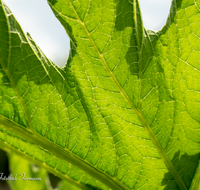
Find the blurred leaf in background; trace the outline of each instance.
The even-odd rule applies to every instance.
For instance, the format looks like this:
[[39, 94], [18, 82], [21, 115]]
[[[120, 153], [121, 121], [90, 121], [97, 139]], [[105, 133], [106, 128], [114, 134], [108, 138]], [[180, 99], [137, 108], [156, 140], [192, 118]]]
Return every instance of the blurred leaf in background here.
[[10, 180], [8, 181], [10, 186], [12, 189], [13, 190], [23, 190], [21, 189], [27, 190], [25, 189], [32, 190], [52, 190], [48, 176], [48, 172], [43, 168], [40, 168], [32, 164], [28, 161], [20, 156], [17, 155], [13, 153], [9, 153], [11, 154], [8, 154], [9, 160], [10, 175], [12, 174], [13, 178], [16, 174], [17, 176], [17, 180]]

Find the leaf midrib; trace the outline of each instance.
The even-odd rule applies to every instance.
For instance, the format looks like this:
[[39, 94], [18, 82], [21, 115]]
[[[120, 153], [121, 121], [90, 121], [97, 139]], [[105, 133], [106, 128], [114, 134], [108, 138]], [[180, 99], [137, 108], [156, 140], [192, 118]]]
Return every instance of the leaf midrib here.
[[81, 189], [86, 190], [90, 190], [92, 189], [80, 183], [80, 181], [76, 181], [71, 178], [66, 174], [63, 174], [54, 168], [53, 168], [45, 163], [46, 162], [42, 162], [29, 155], [24, 153], [24, 152], [19, 149], [17, 149], [11, 145], [7, 143], [7, 142], [0, 139], [1, 150], [2, 149], [8, 152], [13, 152], [18, 155], [37, 165], [42, 168], [44, 168], [48, 171], [52, 173], [62, 179], [67, 181], [73, 185], [79, 187]]
[[[103, 56], [99, 51], [93, 40], [90, 35], [86, 28], [84, 23], [81, 20], [75, 10], [70, 0], [67, 1], [71, 4], [71, 5], [78, 20], [79, 20], [79, 24], [81, 25], [92, 45], [102, 63], [102, 64], [117, 87], [124, 98], [130, 106], [142, 124], [145, 128], [148, 134], [155, 145], [162, 158], [169, 170], [171, 172], [180, 188], [183, 190], [187, 189], [184, 184], [182, 180], [177, 172], [166, 154], [162, 148], [158, 140], [150, 127], [147, 122], [141, 111], [138, 109], [136, 109], [134, 105], [125, 92], [109, 68]], [[87, 162], [74, 155], [68, 151], [64, 150], [59, 146], [50, 141], [48, 141], [40, 136], [41, 135], [32, 134], [28, 133], [27, 139], [31, 139], [34, 143], [38, 144], [38, 137], [41, 137], [39, 145], [40, 144], [44, 147], [49, 149], [50, 150], [54, 150], [51, 152], [56, 152], [61, 158], [66, 160], [66, 153], [68, 158], [73, 158], [77, 161], [79, 163], [74, 165], [79, 165], [81, 161], [85, 162], [89, 166], [85, 168], [86, 171], [89, 170], [93, 169]], [[119, 187], [117, 189], [127, 189], [127, 187], [121, 187], [124, 185], [120, 184], [117, 180], [110, 179], [110, 177], [108, 177], [107, 182], [111, 180], [113, 182]], [[9, 70], [7, 73], [7, 69], [3, 66], [6, 73], [10, 80], [13, 86], [14, 89], [18, 91], [16, 86], [15, 85], [14, 81], [12, 82], [12, 78], [9, 74]], [[14, 130], [16, 134], [21, 133], [14, 127], [16, 123], [9, 121], [12, 123], [11, 128], [8, 129], [12, 131]], [[102, 176], [106, 177], [107, 175], [97, 169], [96, 173], [102, 173]], [[21, 103], [21, 100], [20, 103], [24, 109], [25, 108], [27, 107], [23, 106], [23, 99]], [[26, 115], [29, 119], [26, 118], [31, 125], [29, 115]], [[25, 128], [21, 129], [23, 130], [20, 135], [23, 136], [24, 129]], [[21, 97], [19, 93], [17, 93], [17, 95], [20, 101], [20, 96]], [[24, 110], [25, 114], [28, 113], [27, 110]], [[0, 116], [0, 121], [2, 121], [1, 117]], [[71, 161], [72, 164], [75, 161]], [[7, 128], [7, 125], [4, 127]], [[55, 150], [58, 149], [58, 152]], [[23, 128], [20, 126], [19, 124], [20, 128]], [[114, 184], [115, 188], [116, 190], [116, 187]], [[48, 143], [51, 142], [50, 144]]]
[[97, 168], [94, 168], [94, 166], [91, 166], [91, 164], [85, 160], [82, 159], [76, 155], [66, 149], [43, 137], [42, 136], [35, 133], [31, 133], [27, 130], [23, 130], [25, 129], [20, 125], [5, 117], [1, 115], [0, 116], [0, 126], [3, 126], [3, 128], [9, 131], [11, 131], [23, 137], [33, 143], [45, 149], [46, 149], [57, 157], [70, 163], [76, 166], [97, 179], [109, 187], [115, 190], [130, 190], [130, 189], [118, 181], [117, 179], [113, 178]]
[[[119, 90], [121, 94], [134, 112], [146, 130], [147, 133], [154, 144], [162, 159], [166, 165], [168, 169], [174, 178], [176, 182], [181, 190], [187, 190], [187, 189], [183, 181], [175, 168], [171, 162], [169, 158], [163, 149], [156, 136], [153, 132], [151, 128], [143, 115], [141, 110], [136, 108], [133, 103], [128, 96], [117, 80], [114, 75], [111, 71], [106, 62], [103, 56], [99, 51], [91, 36], [87, 29], [85, 25], [81, 20], [74, 7], [70, 0], [67, 0], [69, 3], [74, 12], [75, 15], [78, 21], [88, 38], [92, 46], [93, 47], [102, 63], [102, 64], [112, 80]], [[140, 77], [142, 76], [142, 72], [140, 70]], [[142, 85], [142, 82], [139, 84]], [[142, 52], [138, 52], [139, 54]]]
[[[48, 150], [60, 158], [69, 162], [78, 167], [90, 175], [95, 177], [108, 186], [113, 189], [118, 190], [130, 190], [126, 186], [114, 179], [113, 178], [97, 168], [93, 166], [88, 162], [87, 161], [82, 159], [71, 152], [61, 147], [48, 139], [45, 138], [37, 133], [34, 129], [26, 107], [23, 100], [13, 79], [8, 69], [2, 64], [1, 64], [4, 71], [8, 77], [15, 91], [21, 105], [23, 109], [26, 119], [28, 123], [28, 128], [24, 128], [24, 127], [7, 118], [0, 114], [0, 125], [3, 125], [4, 128], [17, 134], [25, 138], [33, 143], [42, 147]], [[4, 5], [3, 8], [4, 14], [8, 23], [9, 23], [8, 19], [6, 15], [7, 15], [4, 9]], [[26, 36], [27, 35], [24, 35], [27, 41], [28, 44], [30, 42], [29, 41]], [[36, 53], [35, 54], [37, 57], [39, 61], [40, 59]], [[8, 24], [8, 27], [9, 33], [10, 35], [10, 29]], [[10, 39], [12, 38], [9, 38], [9, 49], [10, 47]], [[48, 73], [46, 69], [42, 64], [46, 72], [47, 73]], [[32, 44], [29, 44], [31, 48], [32, 48]], [[9, 51], [9, 57], [10, 55], [10, 51]]]

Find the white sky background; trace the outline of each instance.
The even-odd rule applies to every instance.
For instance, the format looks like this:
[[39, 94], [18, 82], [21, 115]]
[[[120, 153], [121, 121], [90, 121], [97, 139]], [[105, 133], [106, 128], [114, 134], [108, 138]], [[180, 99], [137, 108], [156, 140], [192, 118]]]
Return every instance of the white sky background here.
[[[63, 27], [55, 17], [53, 13], [47, 3], [47, 0], [3, 0], [9, 7], [20, 24], [25, 32], [29, 32], [36, 43], [42, 50], [46, 55], [46, 56], [59, 66], [63, 66], [66, 62], [69, 52], [69, 39]], [[171, 0], [139, 0], [145, 28], [155, 31], [161, 29], [164, 25], [168, 16], [171, 3]]]

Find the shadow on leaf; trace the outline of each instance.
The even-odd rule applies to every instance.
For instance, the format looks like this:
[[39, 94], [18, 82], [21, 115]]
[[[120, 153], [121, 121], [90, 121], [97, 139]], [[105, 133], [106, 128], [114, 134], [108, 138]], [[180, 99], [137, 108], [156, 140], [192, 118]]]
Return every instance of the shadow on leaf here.
[[[172, 163], [182, 179], [188, 189], [189, 189], [190, 186], [193, 178], [195, 174], [196, 169], [199, 162], [200, 157], [200, 153], [198, 154], [192, 155], [190, 156], [187, 154], [186, 153], [181, 155], [179, 150], [174, 155], [172, 162]], [[166, 185], [167, 186], [163, 189], [166, 190], [174, 190], [178, 188], [177, 184], [174, 182], [174, 178], [172, 176], [170, 172], [169, 172], [165, 174], [164, 179], [163, 179], [161, 184], [162, 186]]]

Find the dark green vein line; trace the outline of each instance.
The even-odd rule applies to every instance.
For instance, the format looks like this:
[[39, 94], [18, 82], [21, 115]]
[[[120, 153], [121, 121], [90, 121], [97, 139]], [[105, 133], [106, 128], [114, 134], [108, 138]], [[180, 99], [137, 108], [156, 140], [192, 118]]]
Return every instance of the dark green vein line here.
[[[138, 64], [139, 70], [139, 98], [138, 109], [141, 110], [142, 104], [142, 48], [141, 46], [143, 42], [140, 42], [139, 39], [140, 39], [139, 37], [138, 24], [137, 19], [138, 21], [137, 16], [137, 5], [139, 10], [140, 10], [138, 1], [136, 0], [134, 0], [133, 7], [134, 13], [134, 17], [135, 29], [137, 44], [138, 49], [138, 53], [139, 61], [138, 62], [139, 66]], [[142, 20], [140, 20], [142, 26], [142, 30], [143, 30], [143, 25]], [[142, 35], [144, 38], [143, 31], [142, 31]], [[141, 15], [140, 11], [139, 14]]]

